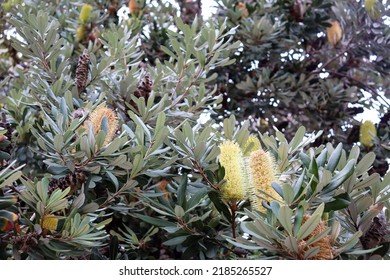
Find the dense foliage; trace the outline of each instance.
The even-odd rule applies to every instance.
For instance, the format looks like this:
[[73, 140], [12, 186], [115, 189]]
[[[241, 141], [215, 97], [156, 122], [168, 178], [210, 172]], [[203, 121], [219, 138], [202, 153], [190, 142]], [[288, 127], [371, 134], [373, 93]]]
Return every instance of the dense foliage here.
[[[218, 13], [209, 20], [202, 19], [200, 1], [177, 1], [176, 5], [158, 1], [81, 1], [75, 0], [23, 1], [7, 0], [1, 9], [0, 89], [1, 113], [0, 152], [0, 259], [378, 259], [389, 259], [390, 175], [387, 162], [389, 145], [388, 62], [389, 28], [385, 21], [388, 10], [377, 1], [219, 1]], [[375, 108], [383, 115], [380, 124], [366, 122], [362, 125], [353, 118], [364, 107]]]

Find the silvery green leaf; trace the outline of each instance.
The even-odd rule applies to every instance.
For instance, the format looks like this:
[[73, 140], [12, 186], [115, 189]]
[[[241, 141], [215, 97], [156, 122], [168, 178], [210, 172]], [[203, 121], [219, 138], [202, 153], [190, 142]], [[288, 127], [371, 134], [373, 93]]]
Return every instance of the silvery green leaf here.
[[312, 258], [316, 256], [320, 250], [320, 248], [318, 247], [314, 247], [309, 249], [305, 252], [304, 257], [304, 259], [308, 259]]
[[292, 221], [293, 211], [287, 206], [284, 205], [280, 207], [278, 214], [278, 219], [281, 224], [284, 228], [289, 234], [289, 235], [293, 235], [292, 230]]
[[284, 241], [284, 245], [291, 251], [295, 253], [298, 253], [299, 251], [297, 240], [292, 236], [288, 236]]

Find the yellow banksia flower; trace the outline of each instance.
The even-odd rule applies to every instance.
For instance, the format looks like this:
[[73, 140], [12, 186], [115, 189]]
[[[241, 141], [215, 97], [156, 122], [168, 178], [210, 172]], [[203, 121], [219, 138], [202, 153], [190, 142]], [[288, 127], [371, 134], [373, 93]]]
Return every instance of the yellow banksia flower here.
[[130, 0], [128, 4], [128, 6], [130, 13], [137, 12], [141, 9], [137, 6], [136, 0]]
[[377, 0], [365, 0], [365, 9], [367, 13], [373, 20], [377, 20], [381, 17], [381, 13], [377, 5]]
[[340, 25], [338, 21], [330, 21], [331, 27], [327, 28], [326, 32], [328, 40], [333, 47], [341, 40], [342, 36], [342, 30]]
[[[255, 135], [250, 135], [243, 149], [244, 157], [249, 157], [252, 152], [260, 149], [261, 147], [260, 141], [259, 141], [258, 137], [254, 136]], [[251, 146], [250, 148], [248, 147]]]
[[363, 122], [360, 127], [360, 143], [365, 146], [365, 147], [370, 148], [374, 146], [374, 141], [377, 134], [376, 128], [373, 122], [366, 120], [368, 121]]
[[[317, 247], [319, 248], [319, 252], [314, 256], [309, 259], [313, 260], [329, 260], [333, 259], [333, 252], [330, 235], [327, 235], [321, 239], [307, 246], [306, 243], [309, 239], [320, 234], [326, 230], [327, 230], [327, 226], [326, 226], [324, 221], [320, 221], [320, 222], [310, 235], [303, 240], [298, 242], [299, 252], [299, 259], [303, 259], [305, 252], [312, 248]], [[303, 218], [303, 224], [311, 217], [308, 213]]]
[[89, 119], [94, 129], [95, 135], [99, 133], [101, 126], [102, 121], [105, 117], [107, 119], [108, 127], [108, 128], [105, 140], [104, 145], [106, 145], [110, 142], [111, 142], [115, 135], [119, 125], [116, 114], [112, 109], [105, 107], [98, 107], [91, 113]]
[[240, 146], [236, 143], [231, 141], [224, 141], [219, 147], [220, 149], [219, 162], [225, 170], [225, 174], [224, 178], [226, 181], [221, 190], [223, 198], [227, 201], [233, 202], [243, 200], [245, 199], [245, 188], [246, 182], [244, 162]]
[[80, 25], [76, 30], [76, 35], [75, 33], [76, 41], [78, 41], [79, 42], [84, 40], [86, 38], [87, 32], [87, 31], [84, 25]]
[[80, 13], [79, 18], [80, 23], [84, 24], [88, 22], [92, 14], [92, 6], [88, 4], [84, 4], [81, 9]]
[[[262, 206], [262, 200], [264, 199], [258, 197], [259, 195], [270, 201], [274, 200], [271, 198], [279, 198], [279, 195], [270, 184], [277, 181], [277, 176], [276, 165], [273, 158], [270, 153], [266, 152], [262, 149], [258, 149], [257, 151], [252, 152], [249, 158], [248, 165], [248, 177], [249, 182], [248, 187], [248, 193], [252, 207], [252, 208], [263, 212], [267, 210]], [[258, 191], [262, 191], [268, 194], [269, 196], [265, 195]]]
[[58, 218], [55, 218], [53, 214], [49, 214], [43, 217], [42, 225], [42, 228], [47, 230], [54, 231], [57, 229], [58, 222]]

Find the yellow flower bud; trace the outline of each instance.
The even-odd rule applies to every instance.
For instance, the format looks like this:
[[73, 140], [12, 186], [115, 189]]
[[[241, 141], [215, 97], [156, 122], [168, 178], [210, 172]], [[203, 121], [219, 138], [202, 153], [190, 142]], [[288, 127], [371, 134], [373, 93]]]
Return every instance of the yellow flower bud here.
[[42, 228], [47, 230], [54, 231], [57, 229], [58, 222], [58, 218], [55, 218], [53, 214], [49, 214], [43, 217], [42, 225]]
[[118, 128], [118, 122], [116, 114], [112, 109], [105, 107], [99, 107], [94, 110], [91, 114], [89, 119], [93, 126], [95, 134], [96, 135], [99, 133], [101, 125], [103, 118], [106, 118], [108, 123], [108, 129], [105, 140], [104, 145], [106, 145], [110, 142], [112, 141]]
[[246, 182], [244, 161], [242, 155], [240, 147], [237, 143], [230, 141], [224, 141], [219, 147], [220, 149], [219, 162], [225, 170], [225, 174], [224, 178], [226, 181], [221, 190], [223, 198], [227, 201], [234, 202], [246, 199], [245, 198], [245, 188]]
[[[249, 180], [248, 189], [248, 193], [252, 207], [252, 208], [261, 211], [267, 210], [262, 206], [262, 198], [257, 196], [263, 196], [266, 200], [271, 201], [275, 198], [279, 198], [279, 195], [270, 184], [277, 181], [276, 173], [276, 165], [270, 153], [266, 152], [260, 148], [259, 150], [252, 152], [249, 158], [249, 170], [248, 174]], [[258, 191], [263, 191], [270, 196], [265, 195]]]
[[258, 137], [254, 136], [255, 135], [250, 135], [243, 149], [244, 157], [249, 157], [252, 152], [260, 149], [261, 147], [260, 141], [259, 141]]
[[83, 25], [79, 26], [76, 30], [76, 35], [75, 33], [76, 41], [78, 41], [79, 42], [84, 40], [86, 37], [87, 32], [85, 27], [86, 26]]
[[377, 5], [377, 0], [365, 0], [365, 9], [367, 13], [373, 20], [377, 20], [381, 17], [381, 13]]
[[80, 13], [79, 18], [80, 23], [84, 24], [88, 22], [89, 21], [92, 14], [92, 6], [88, 4], [84, 4], [81, 9]]
[[360, 127], [360, 143], [364, 146], [368, 148], [370, 148], [374, 146], [374, 141], [377, 134], [376, 128], [373, 122], [366, 120]]
[[328, 40], [333, 47], [341, 40], [342, 36], [342, 30], [340, 25], [338, 21], [332, 21], [330, 22], [332, 26], [328, 28], [327, 29], [326, 31]]

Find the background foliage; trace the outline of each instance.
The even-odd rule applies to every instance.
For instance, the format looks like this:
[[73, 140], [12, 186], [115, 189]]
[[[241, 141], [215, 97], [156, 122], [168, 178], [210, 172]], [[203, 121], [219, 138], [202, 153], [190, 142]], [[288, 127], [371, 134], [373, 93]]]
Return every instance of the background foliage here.
[[[208, 20], [201, 18], [201, 1], [104, 1], [9, 1], [2, 3], [0, 26], [0, 91], [1, 113], [0, 152], [0, 255], [2, 259], [377, 259], [389, 259], [389, 198], [390, 176], [388, 172], [389, 134], [389, 9], [379, 1], [245, 1], [221, 0], [214, 16]], [[270, 168], [277, 173], [276, 181], [260, 184], [267, 174], [259, 174], [259, 164], [250, 155], [258, 149], [257, 140], [274, 162]], [[237, 156], [231, 156], [231, 161], [241, 162], [239, 175], [222, 162], [221, 145], [230, 141], [238, 146]], [[378, 110], [381, 122], [363, 127], [355, 117], [366, 108]], [[231, 186], [246, 190], [242, 199], [230, 199], [225, 191], [234, 176], [242, 176], [242, 185]], [[263, 199], [262, 208], [253, 204], [251, 195]], [[330, 30], [332, 20], [339, 24]]]

